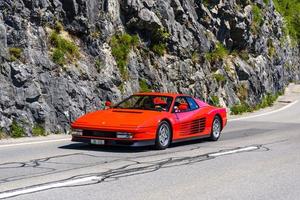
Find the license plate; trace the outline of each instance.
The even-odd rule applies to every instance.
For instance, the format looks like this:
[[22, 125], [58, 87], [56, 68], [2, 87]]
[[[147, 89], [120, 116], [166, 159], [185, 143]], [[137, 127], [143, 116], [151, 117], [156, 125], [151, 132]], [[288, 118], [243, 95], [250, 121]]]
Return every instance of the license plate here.
[[92, 139], [91, 140], [91, 144], [98, 145], [104, 145], [105, 143], [105, 141], [104, 140]]

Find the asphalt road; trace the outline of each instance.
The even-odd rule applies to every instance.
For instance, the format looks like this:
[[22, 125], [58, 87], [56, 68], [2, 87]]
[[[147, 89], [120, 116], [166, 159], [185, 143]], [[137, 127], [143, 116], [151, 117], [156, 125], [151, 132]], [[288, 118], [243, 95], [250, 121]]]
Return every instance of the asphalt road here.
[[8, 198], [17, 200], [42, 199], [56, 200], [61, 199], [67, 200], [96, 199], [196, 199], [299, 199], [300, 191], [300, 87], [293, 86], [288, 92], [274, 107], [236, 119], [231, 119], [218, 142], [213, 142], [202, 140], [177, 144], [163, 151], [156, 151], [149, 148], [92, 147], [83, 144], [70, 142], [68, 136], [52, 136], [45, 138], [0, 142], [0, 199]]

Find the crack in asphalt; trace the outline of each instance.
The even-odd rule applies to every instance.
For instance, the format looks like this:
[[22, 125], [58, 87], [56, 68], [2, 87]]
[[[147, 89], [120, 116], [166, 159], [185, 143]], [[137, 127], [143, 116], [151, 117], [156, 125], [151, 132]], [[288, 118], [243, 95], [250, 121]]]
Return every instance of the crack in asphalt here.
[[[1, 163], [0, 166], [0, 172], [1, 170], [10, 169], [14, 169], [21, 168], [19, 169], [32, 168], [41, 170], [45, 170], [47, 171], [40, 172], [36, 172], [29, 174], [20, 175], [12, 176], [0, 179], [0, 184], [23, 179], [36, 177], [41, 176], [43, 176], [55, 173], [68, 171], [82, 168], [95, 166], [101, 164], [105, 164], [118, 161], [122, 159], [121, 157], [117, 157], [117, 159], [115, 159], [108, 161], [95, 162], [91, 164], [86, 164], [63, 162], [58, 162], [50, 161], [54, 159], [70, 157], [75, 156], [84, 156], [96, 158], [102, 158], [109, 157], [107, 156], [98, 156], [85, 153], [75, 153], [71, 154], [59, 155], [50, 157], [31, 160], [27, 162], [13, 162]], [[62, 169], [51, 167], [45, 167], [46, 164], [65, 165], [75, 165], [78, 167], [74, 167], [66, 169]], [[113, 156], [109, 156], [111, 158]]]
[[[53, 184], [57, 184], [69, 181], [81, 179], [91, 177], [97, 177], [90, 181], [82, 183], [66, 185], [58, 187], [54, 187], [26, 193], [26, 194], [31, 193], [43, 191], [56, 188], [80, 187], [89, 185], [93, 185], [101, 183], [106, 182], [116, 181], [122, 178], [144, 174], [151, 173], [163, 169], [182, 166], [191, 165], [197, 163], [214, 159], [220, 156], [211, 156], [216, 155], [225, 156], [220, 154], [224, 152], [233, 152], [240, 153], [256, 151], [269, 151], [270, 149], [263, 145], [252, 145], [248, 146], [228, 149], [222, 149], [222, 150], [199, 155], [192, 156], [172, 157], [151, 161], [137, 161], [131, 158], [124, 159], [120, 159], [120, 161], [124, 161], [131, 162], [130, 164], [126, 164], [120, 167], [114, 169], [110, 169], [106, 171], [98, 173], [90, 173], [81, 175], [73, 176], [69, 178], [58, 181], [50, 182], [43, 184], [34, 185], [26, 188], [22, 188], [22, 190], [26, 189], [42, 187], [46, 185]], [[16, 190], [11, 190], [0, 193], [0, 200], [1, 198], [1, 194], [8, 193], [13, 193], [21, 189], [14, 189]], [[38, 162], [33, 162], [35, 167], [41, 164]], [[239, 151], [240, 150], [249, 148], [249, 150]], [[9, 196], [8, 198], [18, 196], [20, 195]], [[22, 166], [26, 166], [26, 164], [22, 163]], [[43, 159], [43, 161], [52, 159]], [[236, 153], [231, 153], [227, 155], [235, 154]], [[250, 151], [249, 147], [253, 147]]]

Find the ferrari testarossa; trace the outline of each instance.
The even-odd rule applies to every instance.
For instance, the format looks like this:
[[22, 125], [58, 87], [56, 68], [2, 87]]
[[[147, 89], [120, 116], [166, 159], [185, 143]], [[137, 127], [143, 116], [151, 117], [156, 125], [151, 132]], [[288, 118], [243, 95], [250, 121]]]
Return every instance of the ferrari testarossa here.
[[[200, 100], [187, 95], [180, 94], [160, 93], [138, 93], [127, 98], [119, 103], [104, 110], [89, 113], [75, 120], [71, 125], [73, 130], [72, 141], [89, 143], [99, 145], [118, 145], [137, 146], [154, 145], [156, 149], [166, 149], [171, 143], [200, 138], [209, 138], [214, 141], [218, 140], [222, 130], [226, 124], [227, 120], [226, 108], [218, 108], [210, 105]], [[106, 102], [108, 107], [110, 102]]]

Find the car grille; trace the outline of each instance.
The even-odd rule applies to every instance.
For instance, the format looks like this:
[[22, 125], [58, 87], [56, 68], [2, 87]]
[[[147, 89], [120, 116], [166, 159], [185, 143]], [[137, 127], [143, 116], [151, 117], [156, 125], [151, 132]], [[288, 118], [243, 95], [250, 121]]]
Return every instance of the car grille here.
[[83, 136], [94, 136], [98, 137], [111, 138], [116, 138], [116, 132], [99, 131], [92, 130], [83, 130], [83, 133], [82, 131]]

